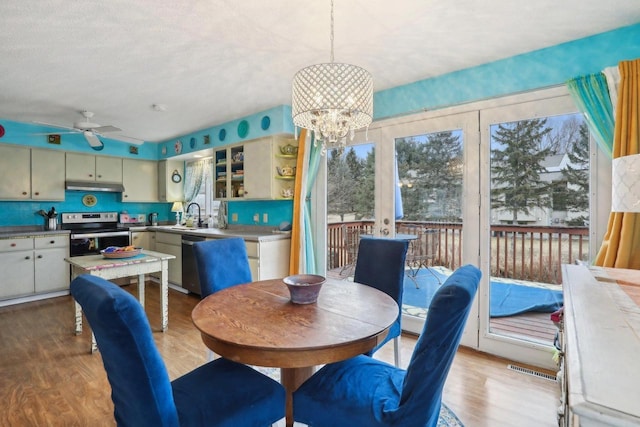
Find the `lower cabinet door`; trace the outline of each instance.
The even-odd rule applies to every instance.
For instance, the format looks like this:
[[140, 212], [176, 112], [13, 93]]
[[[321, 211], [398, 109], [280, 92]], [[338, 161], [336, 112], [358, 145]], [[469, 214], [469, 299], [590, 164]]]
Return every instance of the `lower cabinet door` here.
[[182, 247], [163, 243], [156, 241], [155, 250], [160, 253], [170, 254], [175, 256], [177, 258], [168, 260], [168, 281], [178, 286], [182, 286]]
[[21, 251], [0, 253], [0, 271], [2, 271], [2, 280], [0, 280], [0, 299], [5, 299], [34, 294], [34, 271], [33, 250], [28, 251]]
[[52, 249], [43, 249], [34, 251], [35, 277], [35, 292], [38, 293], [69, 289], [70, 271], [70, 265], [63, 260], [67, 255], [67, 248], [54, 248]]

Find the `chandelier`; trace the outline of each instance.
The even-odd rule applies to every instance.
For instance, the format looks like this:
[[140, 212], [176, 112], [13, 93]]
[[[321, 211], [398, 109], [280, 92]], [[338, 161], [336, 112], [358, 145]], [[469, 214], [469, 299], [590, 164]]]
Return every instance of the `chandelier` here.
[[334, 62], [334, 23], [333, 0], [331, 0], [331, 30], [330, 34], [331, 48], [330, 63], [317, 64], [301, 69], [294, 77], [292, 91], [292, 118], [295, 126], [308, 129], [314, 132], [317, 141], [322, 141], [322, 154], [326, 151], [327, 147], [344, 147], [346, 143], [346, 137], [349, 133], [352, 141], [356, 130], [365, 127], [372, 123], [373, 107], [373, 81], [370, 73], [361, 67], [348, 64]]

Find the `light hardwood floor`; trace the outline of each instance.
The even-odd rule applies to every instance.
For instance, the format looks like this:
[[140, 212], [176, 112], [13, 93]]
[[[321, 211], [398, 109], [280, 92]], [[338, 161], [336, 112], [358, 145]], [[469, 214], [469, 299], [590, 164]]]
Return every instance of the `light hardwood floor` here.
[[[115, 426], [109, 386], [99, 353], [89, 355], [90, 335], [88, 326], [80, 336], [73, 335], [73, 303], [70, 296], [0, 308], [0, 426]], [[559, 402], [559, 389], [555, 382], [509, 370], [507, 360], [461, 348], [456, 357], [445, 386], [443, 400], [456, 414], [467, 427], [499, 426], [540, 427], [557, 425], [555, 412]], [[147, 310], [156, 343], [166, 363], [170, 378], [175, 378], [206, 362], [206, 350], [190, 318], [191, 309], [199, 302], [198, 298], [171, 290], [169, 298], [169, 329], [164, 333], [159, 332], [158, 286], [150, 281], [147, 285]], [[409, 362], [415, 341], [414, 336], [402, 336], [402, 361], [405, 366]], [[376, 354], [377, 358], [392, 362], [394, 346], [390, 343]], [[137, 295], [135, 284], [124, 287]]]

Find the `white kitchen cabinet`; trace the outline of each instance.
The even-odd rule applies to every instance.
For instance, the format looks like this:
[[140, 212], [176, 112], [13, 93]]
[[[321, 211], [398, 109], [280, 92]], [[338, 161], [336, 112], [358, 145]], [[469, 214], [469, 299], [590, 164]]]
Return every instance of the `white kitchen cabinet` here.
[[68, 256], [69, 250], [68, 235], [50, 235], [52, 236], [22, 237], [0, 239], [0, 267], [4, 277], [0, 283], [0, 300], [21, 297], [27, 297], [33, 295], [69, 289], [70, 267], [64, 259]]
[[0, 299], [5, 299], [29, 295], [34, 293], [34, 273], [33, 250], [33, 238], [11, 238], [9, 239], [0, 239], [0, 268], [2, 272], [2, 279], [0, 282]]
[[[269, 240], [245, 240], [245, 243], [252, 280], [257, 281], [284, 277], [289, 275], [290, 249], [290, 239]], [[225, 237], [217, 237], [215, 238], [209, 238], [206, 240], [212, 240]], [[233, 237], [232, 231], [229, 237]]]
[[65, 176], [64, 172], [65, 162], [65, 155], [62, 151], [31, 149], [31, 198], [37, 200], [59, 200], [64, 201], [65, 197]]
[[290, 238], [270, 241], [245, 241], [252, 276], [252, 280], [264, 280], [284, 277], [289, 275], [290, 249]]
[[132, 233], [132, 245], [136, 247], [140, 247], [144, 249], [149, 250], [155, 251], [155, 232], [145, 231], [137, 231]]
[[278, 174], [278, 169], [283, 170], [295, 171], [297, 155], [295, 153], [285, 155], [280, 151], [280, 147], [291, 145], [297, 148], [297, 141], [287, 136], [269, 136], [244, 143], [227, 147], [214, 151], [214, 165], [215, 195], [218, 199], [237, 200], [269, 200], [291, 198], [285, 190], [289, 188], [293, 191], [293, 185], [295, 181], [295, 172], [284, 175]]
[[123, 178], [122, 182], [125, 190], [122, 194], [122, 202], [158, 202], [158, 169], [157, 162], [145, 160], [123, 159]]
[[55, 236], [46, 236], [34, 238], [34, 267], [35, 275], [34, 279], [35, 293], [42, 293], [69, 289], [70, 271], [69, 265], [64, 259], [69, 256], [69, 240], [67, 235], [57, 235]]
[[123, 162], [120, 158], [104, 156], [97, 156], [85, 154], [68, 152], [66, 155], [66, 180], [91, 181], [117, 183], [123, 183]]
[[38, 149], [33, 149], [12, 145], [0, 144], [0, 200], [64, 200], [64, 155], [62, 151]]
[[182, 246], [181, 242], [182, 238], [180, 234], [172, 233], [156, 232], [156, 236], [155, 249], [157, 252], [174, 255], [175, 259], [168, 260], [168, 280], [175, 285], [182, 286]]
[[[162, 160], [158, 162], [158, 201], [163, 202], [172, 202], [184, 200], [184, 193], [183, 189], [184, 181], [184, 164], [182, 161], [168, 160]], [[180, 178], [180, 182], [175, 182], [172, 178], [178, 174]]]
[[271, 199], [271, 168], [272, 160], [271, 137], [268, 137], [244, 144], [244, 167], [245, 171], [244, 184], [244, 199]]

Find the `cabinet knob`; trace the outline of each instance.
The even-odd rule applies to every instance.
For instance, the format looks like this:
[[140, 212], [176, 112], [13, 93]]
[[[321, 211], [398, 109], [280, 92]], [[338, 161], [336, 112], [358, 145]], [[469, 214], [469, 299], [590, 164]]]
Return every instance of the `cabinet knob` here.
[[102, 175], [97, 175], [98, 178], [102, 178]]
[[23, 190], [22, 195], [27, 195], [27, 193], [28, 192], [24, 191]]
[[93, 174], [89, 174], [89, 177], [93, 177]]
[[26, 260], [28, 260], [32, 258], [30, 256], [26, 256], [25, 259]]
[[35, 192], [35, 195], [38, 196], [41, 194], [39, 192]]
[[37, 258], [40, 259], [44, 257], [42, 255], [38, 255]]
[[15, 247], [16, 245], [16, 243], [11, 243], [10, 245], [11, 247]]
[[50, 244], [54, 244], [55, 242], [55, 240], [51, 240], [50, 243]]

